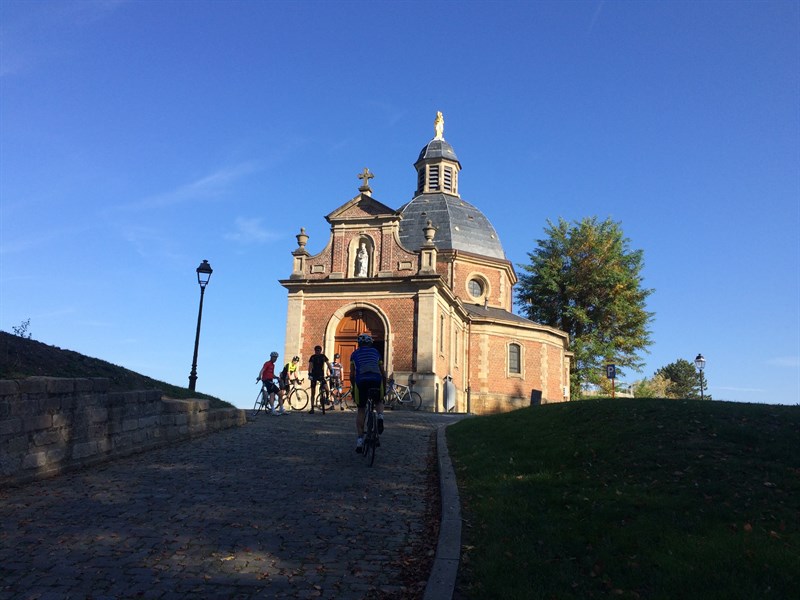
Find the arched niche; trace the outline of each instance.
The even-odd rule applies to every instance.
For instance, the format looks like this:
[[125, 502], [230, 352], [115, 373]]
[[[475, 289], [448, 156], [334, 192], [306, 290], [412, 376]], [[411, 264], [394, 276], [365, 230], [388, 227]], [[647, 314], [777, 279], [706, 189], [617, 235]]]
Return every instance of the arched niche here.
[[[348, 261], [347, 276], [351, 278], [358, 277], [373, 277], [376, 272], [375, 259], [375, 246], [374, 241], [370, 236], [362, 234], [351, 239], [348, 249]], [[366, 264], [362, 267], [365, 256]]]

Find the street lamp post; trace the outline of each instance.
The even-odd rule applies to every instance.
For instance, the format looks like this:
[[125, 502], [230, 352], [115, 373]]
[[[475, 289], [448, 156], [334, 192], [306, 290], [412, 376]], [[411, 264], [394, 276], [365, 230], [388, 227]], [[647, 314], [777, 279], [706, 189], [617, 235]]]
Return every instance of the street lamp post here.
[[209, 281], [213, 271], [207, 260], [204, 260], [196, 270], [198, 281], [200, 288], [200, 298], [193, 358], [191, 372], [189, 378], [189, 390], [195, 391], [197, 376], [197, 363], [198, 351], [201, 323], [203, 305], [204, 291]]
[[702, 354], [698, 354], [695, 359], [694, 363], [699, 372], [701, 395], [701, 400], [704, 400], [704, 389], [703, 372], [705, 365], [706, 361]]

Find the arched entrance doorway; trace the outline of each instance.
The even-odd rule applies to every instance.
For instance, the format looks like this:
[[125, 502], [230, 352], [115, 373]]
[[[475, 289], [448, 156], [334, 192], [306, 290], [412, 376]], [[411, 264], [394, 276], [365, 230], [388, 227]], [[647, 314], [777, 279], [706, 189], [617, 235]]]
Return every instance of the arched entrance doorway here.
[[350, 356], [357, 347], [357, 337], [362, 333], [368, 333], [374, 339], [374, 346], [385, 360], [385, 333], [382, 321], [372, 310], [357, 308], [346, 313], [337, 326], [334, 345], [334, 352], [340, 354], [344, 370], [344, 383], [349, 382]]

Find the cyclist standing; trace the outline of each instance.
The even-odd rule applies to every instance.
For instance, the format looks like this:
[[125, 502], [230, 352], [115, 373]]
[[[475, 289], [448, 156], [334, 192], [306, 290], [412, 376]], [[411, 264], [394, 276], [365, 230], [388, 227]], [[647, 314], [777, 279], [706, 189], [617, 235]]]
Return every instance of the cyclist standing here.
[[[283, 401], [283, 396], [279, 387], [275, 382], [274, 367], [278, 357], [278, 353], [274, 351], [270, 353], [270, 358], [262, 367], [257, 378], [257, 382], [261, 381], [264, 391], [264, 401], [268, 402], [270, 414], [284, 414]], [[275, 404], [276, 398], [279, 402], [279, 410], [276, 411]]]
[[291, 361], [285, 364], [280, 374], [280, 384], [285, 395], [288, 391], [290, 383], [298, 385], [302, 383], [298, 376], [298, 368], [300, 359], [299, 356], [294, 356]]
[[345, 410], [341, 402], [342, 383], [343, 375], [343, 366], [340, 361], [340, 353], [335, 353], [333, 361], [330, 366], [330, 385], [332, 398], [335, 391], [336, 396], [340, 404], [340, 410]]
[[366, 401], [370, 390], [377, 388], [380, 392], [375, 404], [378, 420], [378, 434], [384, 433], [383, 409], [384, 385], [386, 376], [380, 355], [373, 345], [373, 339], [369, 334], [363, 333], [358, 336], [358, 347], [351, 355], [351, 361], [350, 376], [354, 399], [358, 408], [356, 423], [358, 435], [356, 449], [358, 453], [363, 452], [365, 412]]
[[[328, 391], [327, 384], [325, 380], [325, 366], [330, 372], [330, 363], [328, 358], [322, 352], [321, 346], [317, 345], [314, 349], [315, 354], [310, 357], [308, 370], [311, 387], [311, 392], [310, 397], [311, 403], [310, 414], [314, 414], [314, 405], [316, 388], [316, 384], [320, 382], [320, 393], [324, 390]], [[322, 413], [325, 414], [325, 407], [322, 403]]]

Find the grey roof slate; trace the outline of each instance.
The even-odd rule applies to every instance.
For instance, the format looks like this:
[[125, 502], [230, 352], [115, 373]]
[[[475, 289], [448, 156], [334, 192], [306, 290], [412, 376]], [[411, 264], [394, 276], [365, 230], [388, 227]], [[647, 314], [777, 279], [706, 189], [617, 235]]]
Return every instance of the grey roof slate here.
[[410, 250], [419, 250], [425, 241], [423, 229], [429, 219], [436, 229], [434, 244], [440, 250], [448, 249], [461, 250], [493, 258], [505, 259], [505, 252], [494, 228], [484, 214], [477, 208], [456, 196], [440, 193], [435, 194], [420, 194], [398, 210], [402, 217], [399, 232], [401, 243]]
[[464, 309], [471, 315], [475, 317], [484, 317], [499, 321], [505, 321], [510, 323], [527, 324], [536, 324], [535, 322], [516, 314], [512, 313], [500, 308], [492, 307], [483, 307], [483, 305], [479, 305], [464, 303]]
[[451, 145], [443, 139], [433, 139], [421, 150], [416, 164], [425, 159], [432, 159], [443, 158], [460, 163]]

